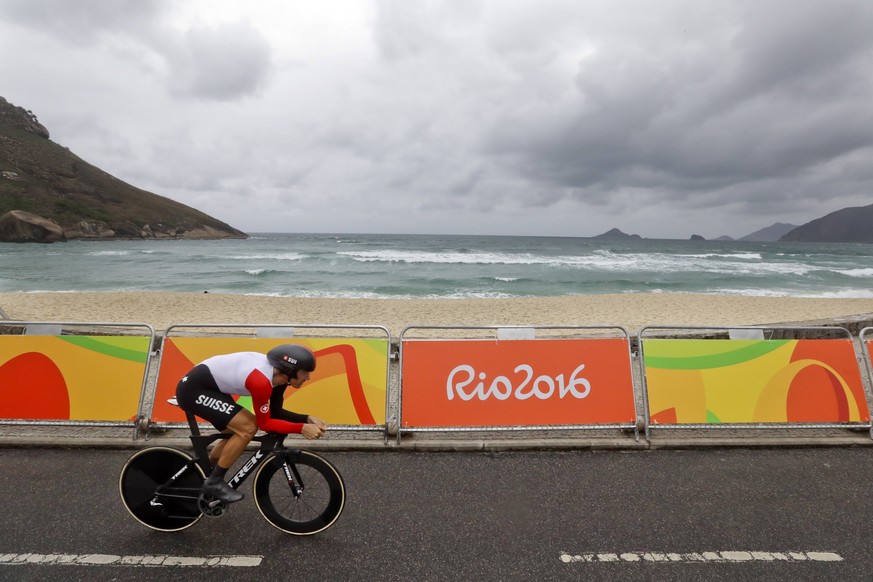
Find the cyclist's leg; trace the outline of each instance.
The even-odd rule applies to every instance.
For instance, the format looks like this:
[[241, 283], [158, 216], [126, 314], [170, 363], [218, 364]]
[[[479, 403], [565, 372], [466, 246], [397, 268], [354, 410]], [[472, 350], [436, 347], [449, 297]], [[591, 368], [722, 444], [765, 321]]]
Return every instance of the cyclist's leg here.
[[225, 480], [227, 471], [240, 456], [257, 431], [257, 428], [254, 415], [247, 410], [240, 408], [228, 423], [226, 428], [233, 433], [225, 442], [220, 451], [220, 455], [210, 475], [203, 484], [203, 492], [227, 502], [235, 502], [240, 500], [245, 496], [229, 486]]
[[[214, 467], [218, 462], [222, 451], [228, 439], [222, 439], [215, 443], [215, 444], [210, 451], [208, 457], [210, 464]], [[232, 430], [226, 429], [220, 432], [228, 434], [232, 434]]]
[[[225, 430], [232, 433], [231, 437], [215, 446], [217, 450], [220, 445], [216, 466], [222, 467], [226, 470], [237, 460], [255, 435], [257, 431], [257, 426], [254, 414], [241, 407], [228, 423]], [[210, 457], [216, 454], [214, 450]]]
[[241, 454], [256, 433], [257, 429], [254, 415], [235, 402], [231, 395], [221, 392], [208, 368], [201, 364], [193, 369], [178, 383], [176, 393], [178, 403], [184, 410], [208, 421], [221, 431], [229, 431], [233, 435], [222, 444], [216, 453], [210, 454], [211, 459], [217, 458], [217, 463], [213, 464], [214, 470], [202, 487], [205, 493], [228, 502], [240, 501], [244, 496], [230, 487], [224, 480], [227, 471]]

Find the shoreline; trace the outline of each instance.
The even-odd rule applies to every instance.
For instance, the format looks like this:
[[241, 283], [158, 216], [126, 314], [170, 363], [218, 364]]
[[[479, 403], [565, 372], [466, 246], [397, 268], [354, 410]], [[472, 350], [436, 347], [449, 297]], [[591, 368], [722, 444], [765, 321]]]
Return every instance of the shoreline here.
[[12, 321], [41, 322], [147, 323], [160, 332], [175, 324], [278, 324], [375, 325], [387, 327], [393, 338], [409, 325], [482, 326], [621, 326], [633, 334], [645, 326], [711, 326], [718, 327], [797, 324], [816, 325], [855, 322], [855, 328], [873, 324], [873, 299], [758, 297], [680, 293], [646, 293], [486, 299], [376, 299], [304, 298], [204, 293], [131, 291], [127, 292], [0, 292], [0, 310]]

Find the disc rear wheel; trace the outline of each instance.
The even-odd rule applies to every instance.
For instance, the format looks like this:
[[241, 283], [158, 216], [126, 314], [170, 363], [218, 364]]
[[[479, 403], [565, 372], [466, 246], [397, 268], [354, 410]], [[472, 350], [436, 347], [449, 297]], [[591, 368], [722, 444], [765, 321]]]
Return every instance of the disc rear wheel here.
[[125, 464], [119, 478], [119, 489], [123, 503], [134, 518], [147, 527], [160, 531], [172, 532], [186, 529], [198, 521], [202, 515], [198, 507], [198, 497], [205, 477], [200, 467], [193, 463], [178, 476], [172, 486], [158, 489], [186, 466], [192, 458], [187, 454], [176, 449], [164, 447], [151, 447], [135, 453]]

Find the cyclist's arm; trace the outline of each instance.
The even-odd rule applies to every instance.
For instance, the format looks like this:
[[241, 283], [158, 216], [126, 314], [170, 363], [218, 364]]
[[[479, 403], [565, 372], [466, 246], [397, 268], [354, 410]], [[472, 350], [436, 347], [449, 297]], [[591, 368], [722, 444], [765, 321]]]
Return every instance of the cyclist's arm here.
[[280, 385], [273, 387], [269, 403], [270, 414], [271, 418], [282, 420], [293, 423], [307, 423], [309, 418], [306, 414], [301, 414], [290, 411], [283, 408], [285, 387]]
[[285, 402], [285, 386], [273, 386], [272, 393], [270, 396], [270, 417], [276, 421], [280, 422], [284, 421], [300, 427], [300, 434], [309, 439], [320, 439], [324, 434], [327, 429], [327, 424], [319, 418], [286, 410], [282, 406]]
[[[301, 434], [307, 418], [303, 415], [299, 415], [280, 417], [276, 417], [273, 410], [273, 387], [271, 381], [262, 374], [256, 371], [249, 375], [246, 381], [246, 388], [251, 395], [253, 408], [258, 428], [267, 432], [275, 432], [287, 434], [294, 433]], [[280, 399], [278, 409], [282, 411]], [[302, 416], [303, 421], [299, 420]]]
[[294, 427], [301, 426], [299, 432], [308, 439], [316, 439], [321, 437], [327, 429], [327, 425], [322, 420], [315, 417], [297, 413], [287, 410], [283, 408], [285, 386], [276, 386], [272, 388], [272, 393], [270, 398], [269, 413], [272, 419], [292, 423]]

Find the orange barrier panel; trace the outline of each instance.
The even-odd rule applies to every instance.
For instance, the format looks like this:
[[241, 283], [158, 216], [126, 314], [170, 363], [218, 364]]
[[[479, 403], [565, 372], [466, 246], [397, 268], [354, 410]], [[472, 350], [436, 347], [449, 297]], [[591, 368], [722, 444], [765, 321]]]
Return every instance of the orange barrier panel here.
[[430, 427], [485, 427], [579, 425], [621, 423], [634, 427], [636, 417], [629, 351], [627, 339], [599, 339], [467, 340], [403, 340], [402, 345], [402, 361], [401, 428]]
[[0, 419], [13, 419], [38, 421], [97, 422], [123, 425], [137, 422], [153, 337], [153, 331], [149, 328], [148, 335], [141, 336], [35, 335], [0, 335]]
[[[285, 409], [318, 416], [330, 424], [343, 425], [385, 425], [388, 340], [357, 338], [286, 338], [181, 337], [165, 339], [160, 361], [160, 366], [151, 418], [153, 422], [185, 422], [184, 412], [166, 401], [175, 395], [177, 382], [198, 363], [213, 355], [242, 351], [256, 351], [264, 353], [276, 345], [291, 342], [307, 346], [317, 355], [317, 367], [310, 380], [300, 389], [287, 388], [285, 395]], [[251, 397], [240, 397], [239, 402], [251, 409]]]

